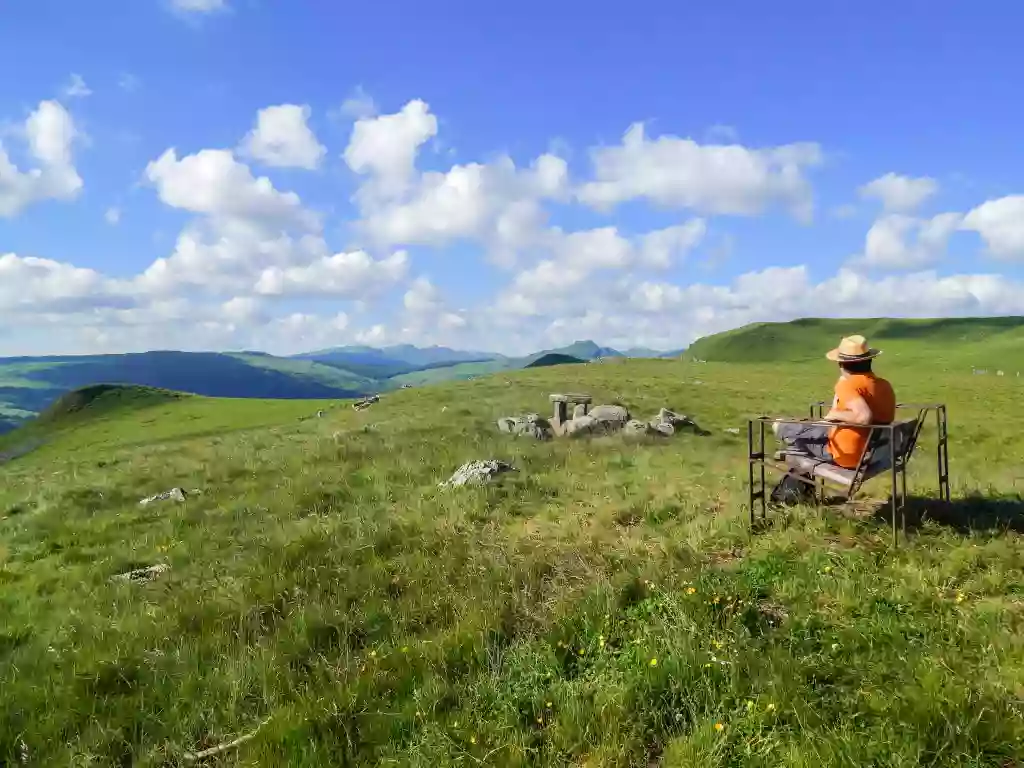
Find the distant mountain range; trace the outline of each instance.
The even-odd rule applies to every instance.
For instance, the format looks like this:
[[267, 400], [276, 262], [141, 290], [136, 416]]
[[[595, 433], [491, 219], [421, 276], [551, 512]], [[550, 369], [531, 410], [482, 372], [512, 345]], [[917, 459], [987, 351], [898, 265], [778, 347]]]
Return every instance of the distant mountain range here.
[[579, 341], [566, 347], [542, 351], [522, 357], [509, 357], [495, 353], [403, 345], [384, 347], [350, 346], [320, 350], [283, 358], [259, 352], [234, 352], [230, 353], [161, 351], [113, 355], [0, 358], [0, 434], [15, 428], [41, 411], [66, 392], [93, 384], [131, 384], [219, 397], [301, 399], [356, 397], [371, 393], [453, 379], [464, 379], [493, 372], [525, 367], [546, 356], [562, 356], [566, 359], [590, 360], [602, 357], [660, 357], [654, 350], [630, 350], [625, 353], [587, 341]]

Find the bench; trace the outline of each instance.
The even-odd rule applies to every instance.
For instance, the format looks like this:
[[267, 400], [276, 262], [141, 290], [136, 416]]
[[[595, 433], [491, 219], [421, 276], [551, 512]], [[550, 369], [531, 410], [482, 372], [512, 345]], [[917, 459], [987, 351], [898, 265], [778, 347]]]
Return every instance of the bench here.
[[851, 469], [793, 450], [778, 451], [769, 458], [765, 451], [765, 433], [773, 422], [806, 424], [834, 427], [835, 423], [821, 420], [829, 403], [814, 403], [810, 409], [810, 417], [806, 419], [759, 417], [748, 421], [748, 467], [749, 507], [751, 527], [755, 525], [755, 502], [760, 501], [762, 522], [766, 517], [767, 504], [766, 469], [786, 474], [815, 488], [815, 502], [825, 502], [825, 489], [830, 486], [842, 492], [844, 502], [849, 502], [867, 481], [885, 475], [889, 477], [891, 486], [891, 521], [894, 546], [898, 542], [897, 516], [901, 516], [905, 534], [906, 520], [903, 513], [906, 502], [906, 467], [913, 455], [929, 412], [934, 412], [938, 434], [937, 459], [939, 493], [943, 501], [949, 502], [948, 435], [945, 405], [897, 404], [897, 415], [916, 410], [916, 418], [898, 418], [890, 424], [871, 424], [859, 428], [869, 431], [868, 440], [856, 466]]

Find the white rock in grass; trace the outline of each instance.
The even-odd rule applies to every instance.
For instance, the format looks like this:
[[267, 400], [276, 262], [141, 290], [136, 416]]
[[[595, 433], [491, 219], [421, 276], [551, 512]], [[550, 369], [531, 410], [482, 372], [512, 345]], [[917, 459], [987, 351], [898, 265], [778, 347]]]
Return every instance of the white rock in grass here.
[[513, 472], [517, 471], [512, 465], [500, 460], [490, 459], [469, 462], [461, 466], [450, 479], [439, 484], [441, 488], [459, 487], [469, 484], [484, 484], [507, 472]]
[[182, 489], [177, 487], [162, 493], [142, 499], [139, 503], [141, 507], [157, 501], [168, 500], [173, 500], [179, 502], [185, 502], [187, 493]]
[[113, 579], [128, 582], [143, 583], [151, 581], [166, 572], [170, 570], [170, 566], [164, 563], [137, 569], [114, 576]]

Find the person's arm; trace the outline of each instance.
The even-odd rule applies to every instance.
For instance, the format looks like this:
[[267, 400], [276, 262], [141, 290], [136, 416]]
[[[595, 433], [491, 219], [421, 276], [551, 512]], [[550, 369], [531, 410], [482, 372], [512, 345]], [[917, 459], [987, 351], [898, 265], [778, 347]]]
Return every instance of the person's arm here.
[[[869, 406], [862, 396], [852, 388], [850, 392], [844, 392], [842, 399], [846, 406], [843, 410], [835, 406], [831, 409], [825, 417], [826, 420], [833, 421], [854, 425], [867, 425], [872, 423], [873, 415]], [[839, 389], [837, 385], [837, 402], [839, 395]]]

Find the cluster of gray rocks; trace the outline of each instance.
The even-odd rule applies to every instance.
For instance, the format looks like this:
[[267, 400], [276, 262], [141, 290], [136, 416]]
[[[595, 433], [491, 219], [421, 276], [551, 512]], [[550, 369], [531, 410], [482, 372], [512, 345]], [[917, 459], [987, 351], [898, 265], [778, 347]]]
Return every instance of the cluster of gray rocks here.
[[[687, 416], [662, 408], [654, 418], [646, 422], [633, 418], [627, 409], [620, 405], [590, 405], [591, 399], [589, 395], [553, 394], [549, 398], [554, 405], [553, 419], [546, 419], [535, 413], [497, 419], [497, 426], [500, 431], [517, 436], [526, 436], [539, 440], [548, 440], [558, 436], [576, 437], [620, 433], [629, 436], [671, 436], [681, 429], [686, 428], [702, 433], [697, 424]], [[572, 404], [572, 417], [568, 418], [568, 408]]]

